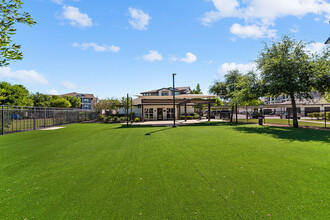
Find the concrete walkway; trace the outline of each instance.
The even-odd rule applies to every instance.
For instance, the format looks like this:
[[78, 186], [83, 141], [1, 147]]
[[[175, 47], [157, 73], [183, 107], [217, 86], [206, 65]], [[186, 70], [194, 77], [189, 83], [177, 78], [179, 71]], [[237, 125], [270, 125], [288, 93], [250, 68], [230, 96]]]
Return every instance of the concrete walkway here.
[[[169, 120], [165, 120], [167, 121], [151, 121], [139, 122], [135, 122], [131, 125], [141, 125], [158, 126], [164, 126], [168, 127], [173, 126], [173, 121]], [[176, 120], [176, 126], [180, 126], [192, 124], [196, 124], [209, 121], [207, 119], [197, 120], [199, 119], [194, 119], [192, 120], [186, 120], [188, 121], [180, 120]], [[211, 122], [213, 121], [217, 121], [219, 122], [224, 120], [212, 119], [211, 118]], [[124, 125], [127, 123], [120, 123]]]

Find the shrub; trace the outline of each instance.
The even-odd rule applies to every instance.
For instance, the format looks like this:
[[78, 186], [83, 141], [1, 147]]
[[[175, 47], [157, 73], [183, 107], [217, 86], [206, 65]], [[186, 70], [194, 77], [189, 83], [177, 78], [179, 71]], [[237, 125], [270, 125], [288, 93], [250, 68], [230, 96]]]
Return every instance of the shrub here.
[[112, 116], [108, 116], [105, 118], [105, 122], [108, 123], [112, 121], [113, 119], [113, 117]]
[[[118, 116], [113, 116], [112, 118], [112, 122], [119, 122], [120, 121]], [[109, 115], [109, 117], [110, 117], [110, 116]]]
[[120, 116], [119, 121], [122, 122], [126, 121], [126, 117], [121, 117]]
[[194, 113], [193, 118], [195, 119], [199, 119], [199, 115], [196, 113]]
[[100, 122], [104, 122], [106, 118], [107, 117], [101, 114], [97, 115], [97, 116], [96, 120]]
[[[194, 118], [195, 117], [191, 116], [187, 115], [186, 118], [188, 120], [190, 120]], [[179, 119], [184, 120], [185, 118], [185, 116], [183, 115], [179, 117], [181, 118]]]
[[134, 122], [140, 122], [141, 121], [139, 117], [135, 117], [134, 120]]

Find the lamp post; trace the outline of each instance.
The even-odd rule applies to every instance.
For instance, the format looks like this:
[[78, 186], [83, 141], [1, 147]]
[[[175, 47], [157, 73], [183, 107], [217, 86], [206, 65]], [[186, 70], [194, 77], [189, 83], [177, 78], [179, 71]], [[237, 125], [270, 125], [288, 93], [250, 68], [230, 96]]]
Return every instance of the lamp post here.
[[175, 122], [175, 77], [176, 73], [174, 73], [172, 74], [173, 78], [173, 127], [176, 127]]

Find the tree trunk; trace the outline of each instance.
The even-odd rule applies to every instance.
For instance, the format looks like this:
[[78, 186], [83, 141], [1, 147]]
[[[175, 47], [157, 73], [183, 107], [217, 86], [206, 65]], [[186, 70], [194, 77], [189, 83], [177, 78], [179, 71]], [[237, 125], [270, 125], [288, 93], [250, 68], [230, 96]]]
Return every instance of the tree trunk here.
[[238, 124], [238, 117], [237, 106], [237, 102], [236, 104], [235, 110], [236, 112], [236, 124]]
[[[293, 127], [298, 128], [297, 112], [296, 103], [295, 99], [294, 94], [290, 94], [291, 101], [293, 114]], [[290, 115], [288, 111], [288, 116], [290, 119]]]
[[234, 107], [233, 105], [231, 109], [230, 122], [234, 122], [233, 121]]

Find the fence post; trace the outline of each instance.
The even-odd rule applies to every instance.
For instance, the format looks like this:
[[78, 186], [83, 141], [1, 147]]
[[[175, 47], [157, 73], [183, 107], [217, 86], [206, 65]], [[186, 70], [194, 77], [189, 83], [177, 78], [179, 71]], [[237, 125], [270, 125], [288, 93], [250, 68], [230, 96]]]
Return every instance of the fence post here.
[[55, 126], [55, 108], [53, 108], [53, 126]]
[[44, 126], [46, 129], [46, 118], [47, 112], [47, 108], [45, 108], [44, 117]]
[[4, 105], [2, 105], [2, 135], [4, 135], [4, 122], [5, 124], [4, 117]]
[[33, 129], [36, 130], [36, 107], [32, 108], [34, 109], [34, 116], [33, 125]]

